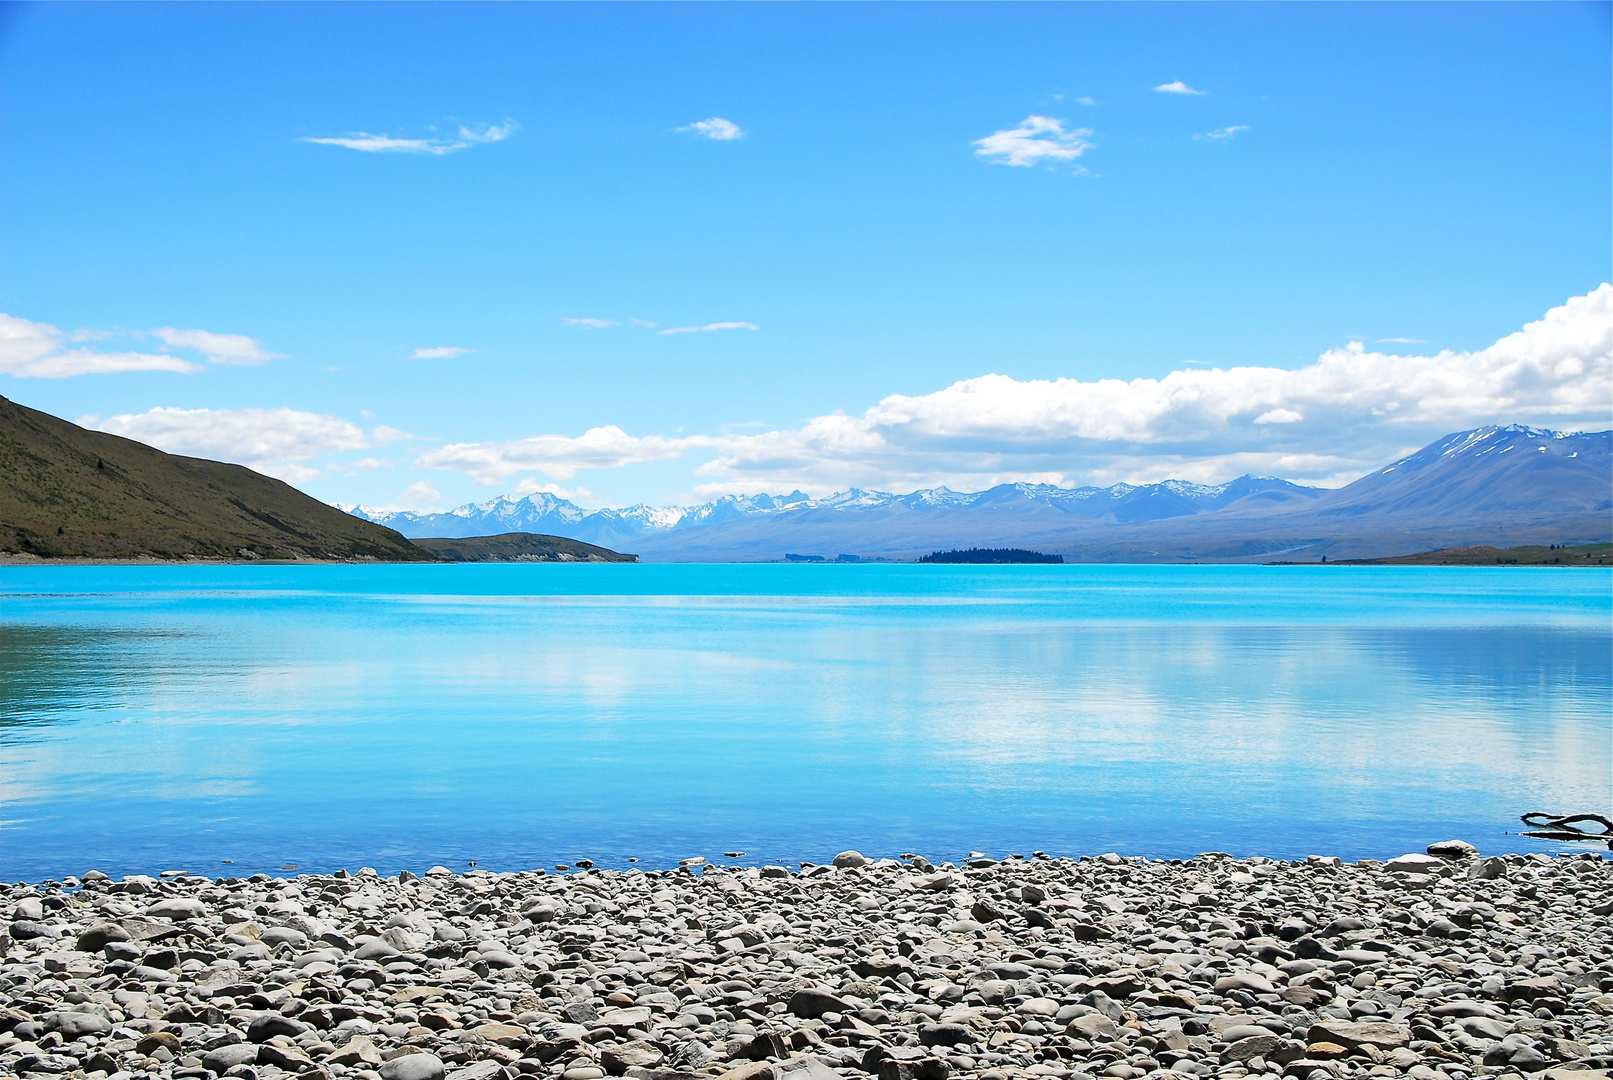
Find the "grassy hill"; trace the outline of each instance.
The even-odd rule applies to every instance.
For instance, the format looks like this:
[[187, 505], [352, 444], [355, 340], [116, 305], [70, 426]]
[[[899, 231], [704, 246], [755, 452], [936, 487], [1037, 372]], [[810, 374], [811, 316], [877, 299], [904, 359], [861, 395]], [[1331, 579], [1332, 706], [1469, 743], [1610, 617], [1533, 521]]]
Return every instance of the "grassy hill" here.
[[1592, 566], [1613, 565], [1613, 544], [1603, 543], [1568, 547], [1553, 548], [1548, 545], [1533, 545], [1505, 548], [1497, 548], [1483, 545], [1449, 548], [1402, 556], [1363, 560], [1347, 560], [1329, 565], [1490, 565], [1549, 566]]
[[541, 534], [515, 532], [491, 536], [460, 538], [417, 538], [412, 542], [449, 562], [638, 562], [637, 555], [623, 554], [601, 547], [566, 538]]
[[286, 484], [237, 465], [167, 454], [133, 440], [89, 430], [0, 397], [0, 553], [58, 557], [133, 558], [247, 558], [431, 562], [438, 558], [392, 530], [353, 517], [304, 494]]

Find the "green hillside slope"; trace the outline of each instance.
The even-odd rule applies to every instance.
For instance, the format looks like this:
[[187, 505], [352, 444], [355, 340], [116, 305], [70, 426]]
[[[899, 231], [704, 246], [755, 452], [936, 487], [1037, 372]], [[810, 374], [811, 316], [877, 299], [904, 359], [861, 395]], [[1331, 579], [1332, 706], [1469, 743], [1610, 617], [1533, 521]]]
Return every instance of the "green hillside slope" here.
[[1506, 565], [1533, 566], [1603, 566], [1613, 557], [1613, 543], [1554, 548], [1548, 545], [1532, 545], [1500, 549], [1490, 546], [1470, 546], [1443, 549], [1401, 556], [1364, 560], [1339, 561], [1336, 565], [1470, 565], [1483, 566]]
[[0, 397], [0, 553], [61, 557], [132, 558], [242, 558], [407, 561], [436, 561], [436, 556], [416, 546], [391, 529], [360, 520], [304, 494], [286, 484], [237, 465], [167, 454], [132, 440], [90, 430]]
[[637, 555], [623, 554], [601, 547], [566, 538], [534, 533], [516, 532], [482, 537], [454, 538], [420, 538], [412, 542], [451, 562], [637, 562]]

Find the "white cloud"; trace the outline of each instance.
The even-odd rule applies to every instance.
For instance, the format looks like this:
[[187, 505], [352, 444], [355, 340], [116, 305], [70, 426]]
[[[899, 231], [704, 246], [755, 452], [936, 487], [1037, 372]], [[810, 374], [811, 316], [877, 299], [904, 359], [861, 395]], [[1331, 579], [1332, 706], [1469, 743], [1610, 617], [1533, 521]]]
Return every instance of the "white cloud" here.
[[1424, 339], [1419, 339], [1404, 337], [1394, 337], [1392, 338], [1377, 339], [1379, 343], [1412, 344], [1425, 344], [1428, 342]]
[[1157, 86], [1153, 88], [1158, 92], [1180, 95], [1204, 96], [1206, 92], [1192, 88], [1181, 80]]
[[214, 364], [258, 364], [280, 356], [264, 349], [260, 341], [243, 335], [214, 333], [205, 330], [164, 328], [130, 334], [100, 330], [83, 330], [68, 334], [53, 326], [0, 313], [0, 372], [18, 377], [61, 378], [79, 375], [150, 371], [189, 373], [203, 370], [203, 365], [185, 358], [162, 353], [92, 349], [76, 343], [118, 336], [156, 337], [169, 347], [194, 351]]
[[759, 330], [759, 325], [747, 322], [716, 322], [699, 326], [677, 327], [658, 331], [658, 334], [663, 336], [687, 333], [699, 333], [735, 329]]
[[1203, 141], [1223, 141], [1233, 139], [1238, 133], [1250, 130], [1249, 125], [1233, 125], [1227, 127], [1210, 131], [1199, 135], [1195, 135], [1194, 138]]
[[522, 472], [538, 471], [559, 480], [568, 480], [582, 469], [614, 468], [637, 463], [678, 458], [693, 448], [712, 445], [712, 440], [703, 437], [667, 438], [661, 436], [635, 437], [612, 425], [588, 430], [577, 438], [549, 435], [505, 442], [452, 444], [422, 455], [417, 464], [431, 468], [450, 469], [465, 472], [479, 483], [490, 484]]
[[508, 138], [520, 126], [508, 118], [501, 124], [490, 124], [473, 127], [459, 125], [456, 138], [402, 138], [356, 131], [343, 136], [317, 137], [304, 137], [298, 141], [315, 144], [332, 145], [369, 153], [401, 153], [443, 155], [454, 153], [480, 144], [496, 143]]
[[515, 494], [522, 497], [534, 494], [545, 493], [570, 501], [591, 501], [593, 497], [592, 491], [579, 487], [567, 489], [553, 483], [545, 483], [529, 477], [519, 482], [514, 489]]
[[693, 132], [710, 139], [721, 141], [729, 141], [742, 138], [745, 132], [732, 122], [719, 116], [696, 122], [677, 129], [679, 131]]
[[407, 487], [402, 494], [402, 498], [406, 506], [412, 509], [421, 510], [430, 509], [439, 505], [442, 497], [440, 491], [428, 482], [421, 480]]
[[147, 371], [191, 372], [202, 369], [199, 365], [174, 356], [132, 352], [102, 352], [84, 348], [65, 347], [70, 337], [51, 324], [38, 323], [0, 313], [0, 372], [22, 378], [61, 378], [79, 375]]
[[190, 349], [202, 354], [211, 363], [231, 365], [255, 365], [283, 357], [279, 354], [266, 351], [260, 341], [243, 335], [214, 333], [198, 329], [179, 329], [164, 327], [150, 332], [170, 347]]
[[635, 317], [628, 320], [635, 325], [647, 328], [654, 328], [658, 324], [654, 321], [641, 319]]
[[579, 318], [563, 317], [563, 322], [571, 326], [598, 329], [606, 328], [618, 325], [616, 321], [596, 318]]
[[695, 472], [705, 480], [697, 495], [801, 489], [817, 495], [854, 486], [902, 491], [943, 484], [965, 491], [1012, 481], [1075, 484], [1154, 481], [1172, 477], [1209, 483], [1252, 472], [1326, 484], [1343, 483], [1408, 450], [1465, 427], [1523, 421], [1570, 429], [1613, 422], [1613, 285], [1604, 284], [1482, 350], [1407, 357], [1368, 351], [1358, 342], [1324, 353], [1314, 363], [1295, 369], [1250, 366], [1172, 371], [1161, 379], [1022, 380], [991, 373], [926, 395], [888, 397], [860, 415], [836, 413], [815, 417], [798, 428], [750, 434], [635, 437], [614, 426], [593, 429], [576, 438], [552, 435], [510, 442], [448, 446], [420, 457], [423, 466], [463, 471], [484, 484], [535, 471], [565, 481], [582, 469], [603, 469], [715, 451]]
[[289, 484], [298, 484], [318, 479], [322, 474], [320, 470], [291, 462], [272, 462], [270, 463], [253, 463], [250, 467], [257, 472], [283, 481]]
[[519, 126], [515, 121], [507, 119], [501, 124], [486, 124], [477, 129], [461, 125], [459, 129], [459, 136], [463, 141], [482, 144], [495, 143], [507, 139]]
[[699, 474], [756, 489], [925, 486], [937, 482], [979, 483], [1056, 472], [1072, 483], [1198, 475], [1223, 479], [1249, 469], [1316, 479], [1347, 476], [1456, 429], [1488, 423], [1520, 421], [1570, 427], [1613, 421], [1613, 285], [1604, 284], [1482, 350], [1407, 357], [1368, 352], [1358, 343], [1324, 353], [1315, 363], [1293, 370], [1265, 367], [1175, 371], [1161, 379], [1019, 381], [999, 374], [970, 379], [925, 396], [890, 396], [860, 416], [824, 415], [795, 430], [726, 438]]
[[1263, 413], [1254, 419], [1254, 424], [1287, 424], [1304, 420], [1303, 415], [1291, 409], [1277, 408]]
[[383, 444], [390, 442], [411, 440], [415, 437], [411, 433], [384, 425], [379, 425], [372, 429], [371, 437], [375, 442]]
[[411, 359], [451, 359], [467, 353], [471, 350], [459, 347], [429, 347], [416, 349], [411, 356]]
[[394, 467], [394, 463], [389, 460], [375, 457], [366, 457], [357, 461], [341, 464], [339, 468], [352, 471], [368, 471], [377, 469]]
[[1064, 161], [1076, 159], [1093, 146], [1086, 138], [1092, 134], [1090, 129], [1082, 128], [1066, 131], [1060, 119], [1033, 115], [1026, 118], [1017, 128], [1001, 130], [974, 142], [976, 155], [997, 164], [1025, 167], [1032, 166], [1043, 160]]
[[298, 482], [314, 479], [319, 472], [293, 463], [369, 447], [371, 443], [357, 425], [338, 417], [288, 409], [189, 409], [156, 407], [145, 413], [114, 415], [96, 425], [96, 429], [136, 440], [172, 453], [240, 463], [263, 473]]

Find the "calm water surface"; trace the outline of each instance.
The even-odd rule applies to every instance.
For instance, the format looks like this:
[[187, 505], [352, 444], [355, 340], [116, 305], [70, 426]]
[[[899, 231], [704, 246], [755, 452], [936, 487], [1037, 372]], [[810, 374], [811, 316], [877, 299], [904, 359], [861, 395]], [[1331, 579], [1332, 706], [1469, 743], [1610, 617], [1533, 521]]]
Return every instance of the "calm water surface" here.
[[0, 568], [0, 878], [33, 880], [96, 867], [115, 873], [175, 868], [220, 874], [282, 868], [528, 867], [589, 857], [609, 866], [744, 851], [748, 862], [821, 859], [849, 846], [871, 854], [1013, 852], [1389, 856], [1458, 835], [1489, 851], [1546, 849], [1508, 832], [1524, 810], [1608, 812], [1613, 785], [1613, 575], [1599, 571], [1445, 568], [702, 566], [439, 566]]

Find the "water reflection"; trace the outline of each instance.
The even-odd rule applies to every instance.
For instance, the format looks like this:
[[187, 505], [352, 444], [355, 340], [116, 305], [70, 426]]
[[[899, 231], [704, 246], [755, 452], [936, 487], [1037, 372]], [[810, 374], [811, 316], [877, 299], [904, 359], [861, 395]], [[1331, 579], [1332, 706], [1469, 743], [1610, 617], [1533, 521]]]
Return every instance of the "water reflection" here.
[[[1518, 594], [1511, 578], [1346, 576], [1320, 601], [1294, 576], [1150, 571], [1056, 576], [851, 574], [770, 578], [750, 568], [658, 568], [627, 596], [602, 595], [598, 578], [481, 569], [471, 576], [265, 568], [101, 575], [79, 592], [7, 597], [0, 613], [0, 818], [7, 865], [23, 876], [232, 860], [239, 869], [370, 864], [382, 869], [473, 859], [493, 868], [593, 858], [662, 860], [727, 849], [811, 859], [853, 844], [871, 852], [995, 850], [1395, 854], [1449, 833], [1495, 851], [1522, 810], [1608, 804], [1613, 651], [1608, 595], [1564, 574], [1550, 581], [1563, 595]], [[646, 580], [677, 590], [645, 595]]]
[[0, 623], [0, 746], [27, 736], [32, 727], [73, 720], [87, 712], [123, 707], [148, 684], [153, 661], [175, 645], [175, 635], [101, 629]]

